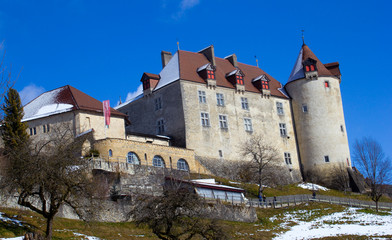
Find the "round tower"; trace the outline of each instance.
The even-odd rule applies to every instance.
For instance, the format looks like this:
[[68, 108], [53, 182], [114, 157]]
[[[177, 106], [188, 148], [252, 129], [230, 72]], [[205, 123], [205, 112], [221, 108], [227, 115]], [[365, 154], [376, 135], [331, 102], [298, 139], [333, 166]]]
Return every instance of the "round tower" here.
[[338, 62], [323, 64], [308, 47], [304, 43], [288, 81], [284, 88], [292, 99], [292, 109], [302, 169], [305, 178], [316, 178], [309, 180], [313, 180], [325, 182], [333, 179], [335, 174], [339, 171], [347, 173], [346, 168], [351, 167], [351, 163], [343, 110], [340, 88], [341, 76]]

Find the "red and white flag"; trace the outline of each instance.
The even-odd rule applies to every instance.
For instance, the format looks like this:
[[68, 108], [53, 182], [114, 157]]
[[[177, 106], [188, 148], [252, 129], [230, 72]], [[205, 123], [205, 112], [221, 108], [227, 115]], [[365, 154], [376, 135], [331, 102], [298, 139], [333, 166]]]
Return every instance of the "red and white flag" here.
[[103, 109], [105, 121], [105, 126], [109, 126], [110, 124], [110, 102], [109, 100], [105, 100], [104, 102], [103, 100]]

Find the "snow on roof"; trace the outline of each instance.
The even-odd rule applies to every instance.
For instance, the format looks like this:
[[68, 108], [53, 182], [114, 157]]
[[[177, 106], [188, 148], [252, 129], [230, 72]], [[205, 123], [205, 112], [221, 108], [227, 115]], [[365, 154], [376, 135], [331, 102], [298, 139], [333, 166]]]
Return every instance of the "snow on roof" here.
[[178, 50], [168, 63], [162, 70], [159, 75], [160, 75], [160, 79], [157, 85], [154, 90], [157, 90], [175, 81], [180, 79], [179, 67], [179, 63]]
[[202, 66], [197, 69], [197, 72], [199, 72], [207, 68], [210, 64], [211, 63], [208, 63]]
[[92, 128], [79, 134], [74, 138], [76, 138], [80, 137], [84, 135], [94, 131], [94, 129]]
[[303, 55], [303, 48], [301, 48], [300, 52], [297, 58], [296, 62], [288, 80], [286, 84], [292, 81], [302, 78], [306, 77], [305, 76], [303, 69], [302, 63]]
[[236, 69], [227, 74], [227, 78], [228, 77], [238, 72], [240, 70]]
[[71, 111], [73, 107], [71, 104], [59, 103], [57, 99], [58, 94], [65, 88], [63, 87], [57, 89], [43, 93], [31, 102], [24, 106], [24, 116], [22, 120], [23, 122], [43, 117], [49, 116], [55, 114]]
[[[196, 187], [213, 188], [218, 188], [222, 190], [226, 190], [228, 191], [233, 190], [243, 192], [244, 190], [245, 189], [230, 186], [217, 184], [212, 182], [211, 179], [207, 179], [206, 181], [200, 180], [191, 180], [191, 182], [196, 184]], [[214, 182], [216, 181], [213, 178]], [[210, 180], [211, 182], [209, 182]]]

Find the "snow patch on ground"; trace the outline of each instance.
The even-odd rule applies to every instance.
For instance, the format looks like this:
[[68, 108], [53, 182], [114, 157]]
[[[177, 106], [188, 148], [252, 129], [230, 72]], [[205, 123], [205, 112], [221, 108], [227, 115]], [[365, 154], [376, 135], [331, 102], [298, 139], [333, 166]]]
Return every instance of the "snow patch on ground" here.
[[[327, 237], [345, 235], [356, 235], [377, 236], [392, 235], [392, 216], [390, 215], [386, 216], [357, 212], [358, 208], [349, 208], [344, 211], [324, 216], [311, 221], [303, 221], [304, 215], [311, 215], [313, 211], [307, 211], [303, 210], [295, 212], [289, 213], [284, 217], [284, 224], [280, 225], [286, 228], [288, 224], [293, 222], [299, 225], [292, 226], [289, 231], [282, 233], [273, 239], [309, 239]], [[274, 221], [274, 218], [269, 219]]]
[[304, 189], [315, 190], [317, 190], [328, 191], [329, 189], [325, 187], [315, 184], [311, 183], [302, 183], [297, 185], [299, 186], [297, 187], [300, 187]]
[[4, 213], [0, 212], [0, 221], [5, 222], [10, 222], [14, 224], [19, 226], [23, 226], [21, 221], [13, 219], [3, 216]]
[[99, 240], [101, 239], [93, 236], [88, 236], [84, 234], [76, 233], [74, 232], [73, 234], [76, 236], [80, 236], [88, 240]]

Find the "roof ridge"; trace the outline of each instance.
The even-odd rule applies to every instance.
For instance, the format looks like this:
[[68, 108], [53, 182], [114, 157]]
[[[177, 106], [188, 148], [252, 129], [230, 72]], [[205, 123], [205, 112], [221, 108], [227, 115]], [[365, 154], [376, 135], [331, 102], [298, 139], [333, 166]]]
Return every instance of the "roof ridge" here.
[[75, 103], [76, 109], [80, 109], [80, 107], [74, 96], [74, 94], [71, 88], [77, 89], [69, 85], [66, 85], [67, 88], [68, 86], [69, 91], [70, 91], [73, 102]]

